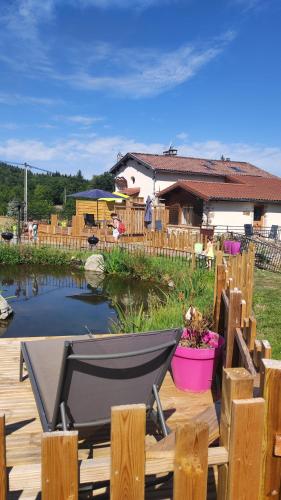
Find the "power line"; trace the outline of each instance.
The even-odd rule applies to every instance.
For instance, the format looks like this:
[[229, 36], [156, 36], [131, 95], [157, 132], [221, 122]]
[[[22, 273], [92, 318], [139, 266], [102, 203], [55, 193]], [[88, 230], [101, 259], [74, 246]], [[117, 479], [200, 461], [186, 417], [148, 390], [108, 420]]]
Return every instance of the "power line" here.
[[52, 172], [46, 169], [44, 169], [30, 165], [27, 163], [10, 162], [6, 161], [2, 163], [7, 166], [14, 166], [12, 165], [20, 166], [24, 167], [24, 220], [25, 224], [27, 222], [28, 208], [28, 190], [27, 186], [28, 182], [28, 177], [27, 175], [28, 169], [33, 169], [48, 173], [48, 174], [52, 174], [55, 172]]

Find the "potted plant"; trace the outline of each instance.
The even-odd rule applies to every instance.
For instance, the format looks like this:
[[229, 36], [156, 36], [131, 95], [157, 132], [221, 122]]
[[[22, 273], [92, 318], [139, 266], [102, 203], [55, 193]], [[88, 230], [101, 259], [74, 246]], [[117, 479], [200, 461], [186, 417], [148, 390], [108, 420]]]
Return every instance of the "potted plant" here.
[[224, 339], [217, 333], [210, 330], [208, 323], [197, 309], [191, 305], [184, 317], [185, 325], [182, 336], [174, 355], [171, 364], [174, 382], [177, 388], [187, 391], [202, 392], [210, 389], [224, 342]]

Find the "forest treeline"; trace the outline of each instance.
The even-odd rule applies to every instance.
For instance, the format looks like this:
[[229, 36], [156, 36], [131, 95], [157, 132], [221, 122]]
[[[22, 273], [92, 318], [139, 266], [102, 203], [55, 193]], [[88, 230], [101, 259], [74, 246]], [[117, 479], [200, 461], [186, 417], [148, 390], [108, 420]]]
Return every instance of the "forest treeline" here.
[[[67, 196], [76, 192], [93, 188], [97, 188], [112, 191], [114, 188], [114, 178], [108, 171], [100, 175], [96, 175], [90, 180], [84, 179], [80, 169], [76, 175], [63, 175], [58, 172], [51, 174], [35, 173], [28, 169], [28, 217], [38, 219], [49, 219], [51, 213], [59, 211], [62, 217], [69, 218], [75, 213], [75, 201]], [[9, 211], [14, 202], [23, 202], [24, 193], [24, 169], [22, 168], [11, 166], [5, 163], [0, 163], [0, 215], [10, 215]]]

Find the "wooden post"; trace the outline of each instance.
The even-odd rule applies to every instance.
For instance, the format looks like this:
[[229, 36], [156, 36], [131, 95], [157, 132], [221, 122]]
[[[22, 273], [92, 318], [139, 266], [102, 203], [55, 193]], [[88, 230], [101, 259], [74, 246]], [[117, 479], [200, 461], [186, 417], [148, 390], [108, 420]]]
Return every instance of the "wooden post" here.
[[268, 499], [279, 499], [281, 496], [281, 456], [274, 456], [274, 448], [277, 435], [281, 433], [281, 361], [267, 359], [263, 359], [261, 363], [261, 389], [265, 402], [264, 434], [263, 439], [263, 453], [262, 480], [260, 498], [261, 500]]
[[223, 264], [219, 264], [217, 265], [216, 274], [216, 283], [215, 292], [216, 294], [214, 300], [214, 329], [216, 332], [218, 331], [220, 315], [221, 315], [221, 303], [222, 291], [225, 287], [226, 283], [226, 278], [224, 265]]
[[[220, 429], [220, 445], [229, 448], [231, 418], [232, 400], [248, 399], [253, 397], [253, 387], [254, 379], [245, 368], [230, 368], [226, 369], [223, 369], [222, 392], [221, 412]], [[219, 466], [218, 485], [218, 500], [222, 500], [226, 499], [227, 482], [228, 474], [228, 465], [227, 464]]]
[[145, 462], [145, 434], [146, 412], [145, 405], [136, 405], [113, 407], [111, 413], [111, 469], [110, 496], [111, 500], [140, 500], [144, 498]]
[[42, 461], [42, 500], [53, 500], [57, 499], [72, 500], [78, 500], [78, 431], [64, 432], [43, 433], [41, 445]]
[[240, 327], [241, 321], [241, 302], [242, 296], [241, 291], [235, 288], [236, 289], [230, 290], [229, 297], [229, 305], [227, 326], [226, 337], [226, 354], [225, 367], [228, 368], [232, 367], [233, 360], [234, 346], [235, 332], [237, 327]]
[[209, 433], [207, 424], [200, 422], [189, 422], [184, 426], [177, 428], [176, 433], [175, 459], [174, 472], [174, 485], [173, 500], [206, 500], [207, 494], [208, 458], [208, 445]]
[[258, 498], [261, 480], [262, 450], [262, 444], [264, 413], [265, 405], [264, 399], [260, 398], [251, 398], [253, 399], [235, 400], [232, 403], [230, 429], [229, 452], [229, 464], [226, 499], [229, 500], [254, 500]]
[[6, 460], [6, 451], [5, 428], [5, 415], [1, 413], [0, 418], [0, 500], [6, 500], [7, 496], [7, 481]]

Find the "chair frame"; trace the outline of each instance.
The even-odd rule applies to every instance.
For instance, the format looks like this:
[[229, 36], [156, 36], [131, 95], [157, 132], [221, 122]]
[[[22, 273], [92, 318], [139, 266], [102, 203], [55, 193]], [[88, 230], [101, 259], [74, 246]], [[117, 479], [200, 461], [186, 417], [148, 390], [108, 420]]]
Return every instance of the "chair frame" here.
[[[151, 419], [160, 429], [165, 437], [171, 432], [166, 423], [160, 399], [159, 392], [161, 386], [170, 364], [173, 355], [181, 335], [181, 330], [178, 329], [177, 340], [173, 340], [156, 346], [140, 350], [121, 353], [117, 353], [101, 355], [81, 355], [69, 354], [70, 349], [74, 341], [65, 340], [64, 345], [63, 358], [61, 364], [54, 412], [52, 422], [48, 422], [44, 406], [28, 352], [24, 342], [21, 343], [19, 380], [23, 381], [23, 365], [25, 363], [35, 398], [43, 429], [45, 432], [50, 431], [59, 430], [82, 429], [88, 427], [92, 427], [109, 424], [111, 419], [98, 420], [86, 422], [72, 423], [68, 421], [65, 408], [65, 403], [62, 399], [67, 364], [73, 360], [98, 360], [117, 359], [145, 354], [159, 351], [164, 348], [172, 348], [164, 365], [155, 382], [152, 386], [151, 396], [147, 405], [147, 417]], [[153, 408], [155, 402], [158, 411], [156, 412]]]

